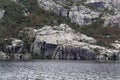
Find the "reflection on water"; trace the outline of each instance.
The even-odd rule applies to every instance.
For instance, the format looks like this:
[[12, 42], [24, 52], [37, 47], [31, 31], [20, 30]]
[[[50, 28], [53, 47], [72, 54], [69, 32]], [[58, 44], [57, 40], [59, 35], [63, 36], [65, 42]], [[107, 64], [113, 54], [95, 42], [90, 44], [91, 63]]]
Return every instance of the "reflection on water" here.
[[1, 61], [0, 64], [0, 80], [120, 80], [120, 63], [116, 62], [115, 63], [111, 62], [95, 62], [77, 61], [37, 61], [21, 62], [17, 62]]

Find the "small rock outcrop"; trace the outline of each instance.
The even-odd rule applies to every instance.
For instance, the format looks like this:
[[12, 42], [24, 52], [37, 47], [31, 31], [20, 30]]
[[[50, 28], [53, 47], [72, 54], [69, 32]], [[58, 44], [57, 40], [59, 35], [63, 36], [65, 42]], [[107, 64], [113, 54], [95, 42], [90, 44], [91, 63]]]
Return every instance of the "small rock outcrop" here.
[[[24, 53], [25, 50], [23, 41], [16, 39], [12, 39], [11, 44], [12, 45], [6, 45], [6, 47], [5, 52], [9, 54], [12, 53], [12, 54], [15, 53]], [[6, 41], [7, 43], [7, 40]]]
[[0, 52], [0, 60], [6, 60], [10, 58], [6, 53], [2, 52]]
[[0, 8], [0, 19], [4, 16], [5, 10], [1, 10]]

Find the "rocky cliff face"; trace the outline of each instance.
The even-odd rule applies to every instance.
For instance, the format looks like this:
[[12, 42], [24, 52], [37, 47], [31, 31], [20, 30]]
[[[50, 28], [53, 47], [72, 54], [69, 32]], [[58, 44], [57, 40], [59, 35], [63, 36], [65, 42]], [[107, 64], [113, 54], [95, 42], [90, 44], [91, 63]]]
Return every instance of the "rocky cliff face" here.
[[96, 58], [96, 54], [92, 51], [88, 50], [84, 48], [79, 47], [81, 46], [67, 45], [62, 45], [52, 44], [44, 42], [35, 41], [32, 46], [31, 49], [32, 52], [33, 50], [33, 54], [36, 54], [40, 56], [41, 57], [43, 57], [47, 59], [55, 59], [70, 60], [95, 60]]

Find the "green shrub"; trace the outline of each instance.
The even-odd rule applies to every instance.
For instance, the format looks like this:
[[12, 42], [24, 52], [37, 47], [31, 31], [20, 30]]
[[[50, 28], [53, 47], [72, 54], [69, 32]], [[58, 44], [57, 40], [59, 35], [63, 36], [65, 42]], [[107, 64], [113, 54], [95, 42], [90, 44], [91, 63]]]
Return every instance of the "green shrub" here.
[[0, 38], [0, 46], [4, 46], [6, 43], [4, 39], [2, 38]]

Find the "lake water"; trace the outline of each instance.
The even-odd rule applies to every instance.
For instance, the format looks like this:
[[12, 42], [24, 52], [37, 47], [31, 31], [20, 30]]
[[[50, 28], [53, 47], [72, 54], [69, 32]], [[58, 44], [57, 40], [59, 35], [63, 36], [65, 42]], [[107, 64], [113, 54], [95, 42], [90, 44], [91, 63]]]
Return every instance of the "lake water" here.
[[46, 60], [48, 61], [40, 60], [36, 60], [32, 61], [23, 62], [13, 61], [0, 61], [0, 80], [120, 80], [120, 63], [118, 62], [106, 62], [86, 61], [60, 61]]

